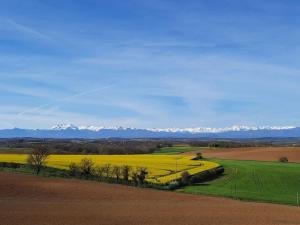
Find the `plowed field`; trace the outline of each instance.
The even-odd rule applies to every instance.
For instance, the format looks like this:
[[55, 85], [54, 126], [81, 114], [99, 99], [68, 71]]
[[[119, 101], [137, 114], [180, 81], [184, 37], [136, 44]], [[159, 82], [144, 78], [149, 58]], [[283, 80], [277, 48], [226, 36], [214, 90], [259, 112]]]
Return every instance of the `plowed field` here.
[[213, 197], [209, 197], [137, 188], [132, 187], [77, 180], [55, 179], [5, 173], [0, 173], [0, 225], [108, 225], [172, 225], [242, 225], [280, 225], [286, 224], [293, 225], [300, 224], [300, 208], [289, 206], [258, 203], [251, 203]]
[[[204, 157], [211, 158], [231, 159], [240, 160], [247, 160], [270, 161], [278, 161], [279, 157], [286, 156], [290, 162], [300, 162], [300, 147], [259, 147], [257, 148], [239, 148], [227, 149], [203, 150], [203, 153]], [[191, 152], [189, 153], [185, 153], [188, 154], [195, 154]]]

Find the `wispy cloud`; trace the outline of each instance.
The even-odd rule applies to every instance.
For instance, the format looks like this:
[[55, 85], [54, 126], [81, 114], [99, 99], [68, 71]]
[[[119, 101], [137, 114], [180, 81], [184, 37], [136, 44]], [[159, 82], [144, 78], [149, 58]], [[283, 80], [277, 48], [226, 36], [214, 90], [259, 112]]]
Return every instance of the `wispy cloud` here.
[[55, 107], [57, 104], [69, 101], [69, 100], [78, 98], [79, 97], [91, 94], [106, 89], [113, 87], [113, 83], [109, 85], [104, 86], [94, 89], [77, 93], [73, 95], [69, 96], [59, 99], [57, 99], [53, 102], [45, 104], [40, 105], [36, 107], [28, 109], [18, 113], [17, 115], [19, 116], [23, 116], [25, 114], [32, 113], [36, 113], [44, 109], [51, 107]]
[[50, 36], [36, 29], [31, 27], [32, 26], [25, 25], [12, 19], [6, 19], [0, 18], [0, 28], [7, 30], [12, 30], [26, 35], [35, 38], [48, 41], [52, 39]]

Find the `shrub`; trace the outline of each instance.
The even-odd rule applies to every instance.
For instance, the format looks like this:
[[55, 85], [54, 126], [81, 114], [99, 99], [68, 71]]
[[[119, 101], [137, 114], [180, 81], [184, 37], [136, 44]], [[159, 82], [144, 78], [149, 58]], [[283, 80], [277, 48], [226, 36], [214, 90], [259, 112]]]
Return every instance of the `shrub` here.
[[92, 175], [93, 171], [93, 167], [94, 163], [91, 159], [85, 158], [83, 158], [80, 163], [79, 166], [80, 171], [82, 176], [88, 177]]
[[196, 153], [196, 157], [193, 159], [198, 160], [203, 159], [202, 152], [199, 151]]
[[204, 171], [198, 174], [193, 175], [190, 179], [190, 182], [193, 183], [203, 182], [208, 180], [212, 177], [215, 175], [213, 175], [208, 171]]
[[12, 162], [10, 163], [8, 163], [8, 167], [16, 169], [16, 168], [20, 168], [21, 166], [21, 164]]
[[8, 168], [13, 168], [14, 169], [22, 167], [21, 166], [21, 164], [12, 162], [0, 162], [0, 167], [5, 168], [5, 167]]
[[208, 170], [202, 172], [191, 176], [190, 181], [190, 183], [194, 183], [205, 182], [214, 179], [219, 176], [223, 174], [224, 170], [225, 169], [221, 166], [216, 168]]
[[181, 176], [180, 181], [182, 185], [188, 185], [190, 182], [190, 175], [188, 171], [183, 171], [185, 172], [182, 172]]
[[288, 162], [288, 158], [285, 156], [279, 158], [279, 162], [287, 163]]
[[79, 174], [79, 169], [76, 163], [73, 162], [69, 164], [69, 172], [70, 176], [78, 176]]
[[0, 162], [0, 167], [4, 168], [7, 167], [7, 162]]
[[171, 181], [168, 187], [169, 187], [169, 190], [174, 190], [180, 187], [180, 185], [178, 181]]
[[220, 166], [215, 169], [216, 173], [218, 176], [223, 174], [224, 172], [225, 171], [223, 166]]

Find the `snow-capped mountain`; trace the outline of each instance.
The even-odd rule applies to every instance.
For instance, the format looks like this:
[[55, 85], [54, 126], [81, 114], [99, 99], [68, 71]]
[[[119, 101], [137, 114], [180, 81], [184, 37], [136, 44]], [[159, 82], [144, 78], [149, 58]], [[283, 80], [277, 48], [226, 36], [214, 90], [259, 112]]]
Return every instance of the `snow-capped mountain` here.
[[52, 125], [51, 130], [84, 130], [96, 131], [97, 132], [104, 129], [118, 130], [133, 129], [137, 129], [135, 128], [124, 128], [120, 126], [119, 127], [115, 126], [110, 127], [98, 126], [89, 125], [87, 126], [77, 126], [70, 124], [59, 124], [54, 126], [53, 127]]
[[296, 128], [295, 126], [231, 126], [233, 127], [217, 128], [202, 127], [192, 128], [165, 128], [159, 129], [161, 128], [155, 128], [149, 129], [147, 130], [162, 132], [180, 132], [199, 133], [217, 133], [233, 131], [244, 131], [267, 130], [284, 130]]
[[76, 130], [79, 128], [75, 126], [70, 124], [57, 124], [59, 125], [55, 125], [51, 127], [51, 130], [62, 130], [71, 129]]
[[[156, 132], [165, 132], [178, 133], [176, 132], [185, 133], [217, 133], [233, 131], [247, 131], [268, 130], [286, 130], [296, 128], [295, 126], [230, 126], [232, 127], [218, 128], [203, 127], [187, 128], [147, 128], [143, 129], [146, 130]], [[61, 124], [51, 127], [52, 130], [65, 130], [69, 129], [74, 130], [82, 130], [99, 131], [104, 129], [119, 130], [124, 130], [128, 129], [133, 130], [137, 130], [137, 128], [131, 128], [115, 127], [93, 126], [77, 126], [70, 124]]]
[[300, 127], [290, 126], [236, 126], [221, 128], [208, 128], [204, 127], [188, 128], [155, 128], [145, 129], [131, 128], [117, 127], [89, 126], [77, 126], [69, 124], [61, 124], [53, 126], [49, 129], [21, 129], [17, 128], [0, 130], [0, 138], [15, 138], [22, 137], [45, 138], [86, 138], [90, 139], [103, 138], [259, 138], [272, 137], [276, 138], [299, 137], [300, 139]]

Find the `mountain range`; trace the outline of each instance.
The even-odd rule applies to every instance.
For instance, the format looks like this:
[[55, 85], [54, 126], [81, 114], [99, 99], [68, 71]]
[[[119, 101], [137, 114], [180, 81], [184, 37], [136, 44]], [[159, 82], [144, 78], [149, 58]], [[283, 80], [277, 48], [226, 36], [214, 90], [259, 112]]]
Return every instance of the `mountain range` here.
[[0, 130], [0, 138], [78, 138], [85, 138], [89, 139], [106, 138], [300, 138], [300, 127], [288, 126], [235, 126], [224, 128], [205, 128], [201, 127], [195, 128], [161, 128], [141, 129], [135, 128], [113, 127], [82, 126], [79, 126], [60, 124], [62, 125], [56, 125], [49, 129], [23, 129], [17, 128]]

